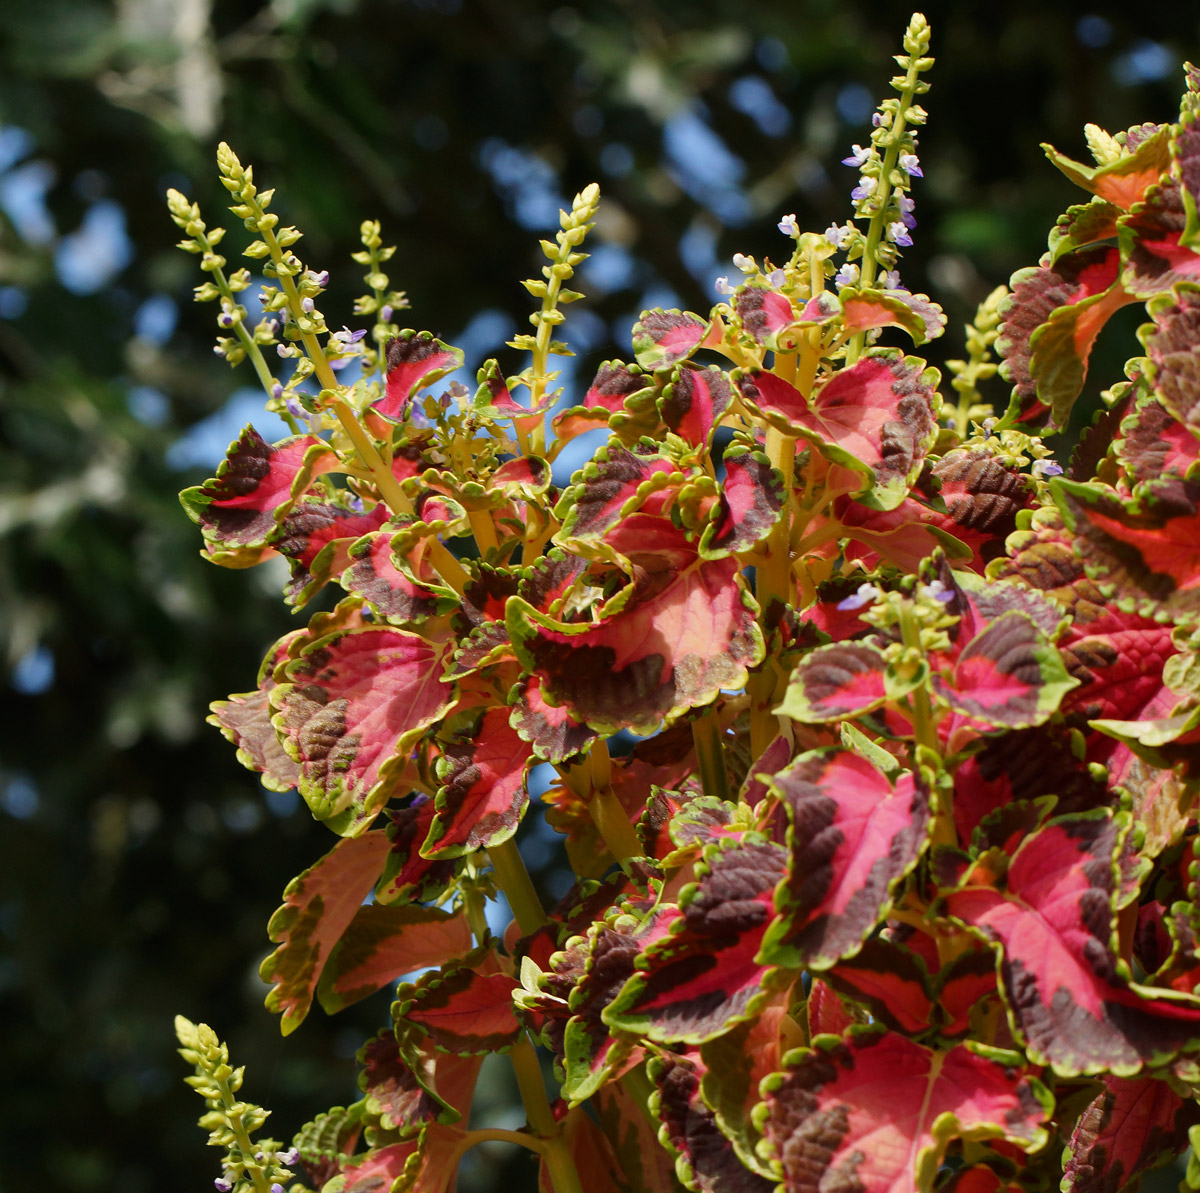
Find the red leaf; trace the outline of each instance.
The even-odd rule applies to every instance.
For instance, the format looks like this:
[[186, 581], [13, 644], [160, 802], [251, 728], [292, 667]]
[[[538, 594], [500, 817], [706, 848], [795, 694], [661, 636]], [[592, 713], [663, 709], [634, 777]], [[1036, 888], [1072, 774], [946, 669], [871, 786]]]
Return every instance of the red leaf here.
[[271, 941], [280, 945], [259, 967], [263, 980], [273, 985], [265, 1000], [269, 1010], [282, 1012], [281, 1029], [285, 1036], [300, 1025], [307, 1013], [318, 981], [332, 951], [377, 880], [389, 844], [384, 832], [369, 832], [360, 837], [341, 840], [321, 860], [290, 882], [284, 893], [285, 902], [273, 915], [267, 928]]
[[531, 747], [509, 723], [509, 710], [505, 707], [488, 707], [467, 735], [446, 745], [437, 771], [442, 782], [436, 798], [436, 813], [422, 853], [433, 858], [455, 857], [502, 843], [513, 836], [529, 802], [524, 778], [534, 757]]
[[669, 310], [655, 309], [643, 312], [641, 318], [632, 328], [632, 341], [636, 360], [642, 368], [656, 371], [668, 369], [692, 354], [700, 344], [709, 325], [697, 315], [675, 309]]
[[1102, 1089], [1079, 1117], [1068, 1141], [1064, 1165], [1063, 1189], [1070, 1193], [1119, 1193], [1139, 1181], [1141, 1173], [1177, 1157], [1188, 1144], [1188, 1127], [1200, 1120], [1200, 1111], [1193, 1102], [1185, 1103], [1164, 1080], [1149, 1077], [1130, 1080], [1105, 1074]]
[[[424, 976], [415, 983], [406, 983], [399, 988], [394, 1013], [396, 1021], [417, 1025], [437, 1048], [459, 1054], [480, 1054], [505, 1050], [514, 1043], [521, 1028], [513, 1010], [512, 993], [520, 984], [505, 974], [481, 972], [481, 968], [460, 964]], [[489, 963], [489, 959], [474, 963], [480, 967]]]
[[774, 1168], [788, 1189], [805, 1190], [845, 1185], [864, 1193], [897, 1193], [900, 1189], [929, 1189], [951, 1139], [1006, 1139], [1031, 1152], [1044, 1145], [1052, 1100], [1038, 1082], [1013, 1063], [1016, 1057], [980, 1046], [958, 1045], [948, 1050], [930, 1050], [899, 1035], [872, 1028], [854, 1028], [844, 1040], [821, 1036], [813, 1049], [799, 1049], [786, 1058], [784, 1070], [763, 1082], [767, 1112], [760, 1122]]
[[440, 682], [442, 671], [441, 650], [411, 633], [387, 627], [366, 627], [339, 631], [307, 644], [286, 669], [287, 680], [271, 692], [276, 728], [287, 738], [290, 752], [301, 765], [300, 791], [317, 817], [352, 831], [365, 826], [391, 794], [391, 779], [405, 768], [407, 749], [449, 705], [452, 691]]
[[464, 359], [461, 350], [442, 343], [429, 333], [406, 330], [390, 340], [386, 348], [385, 370], [387, 379], [385, 396], [371, 405], [372, 411], [394, 422], [403, 420], [412, 395], [462, 365]]
[[891, 889], [913, 868], [925, 844], [930, 821], [929, 792], [909, 773], [900, 774], [894, 784], [860, 755], [837, 749], [804, 753], [771, 781], [786, 805], [791, 824], [788, 833], [789, 863], [787, 883], [781, 887], [775, 901], [782, 917], [767, 932], [761, 952], [762, 960], [790, 968], [825, 969], [857, 951], [891, 906]]
[[386, 905], [371, 903], [360, 907], [330, 955], [318, 985], [317, 996], [324, 1010], [331, 1014], [367, 996], [403, 975], [424, 967], [438, 967], [471, 951], [473, 940], [471, 930], [464, 917], [431, 907]]

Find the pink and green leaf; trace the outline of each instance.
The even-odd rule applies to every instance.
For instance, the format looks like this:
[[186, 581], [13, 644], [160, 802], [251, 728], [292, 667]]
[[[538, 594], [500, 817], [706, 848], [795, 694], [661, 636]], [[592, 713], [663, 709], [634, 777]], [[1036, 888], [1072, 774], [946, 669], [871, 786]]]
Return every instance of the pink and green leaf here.
[[389, 627], [366, 627], [339, 631], [307, 644], [286, 669], [287, 683], [281, 683], [271, 692], [275, 726], [301, 768], [300, 792], [316, 816], [337, 831], [362, 832], [392, 792], [392, 780], [405, 769], [407, 750], [450, 704], [453, 692], [442, 682], [442, 650], [416, 635]]
[[771, 780], [786, 809], [790, 823], [787, 836], [789, 878], [778, 890], [775, 903], [781, 917], [767, 931], [759, 957], [765, 962], [786, 967], [823, 970], [856, 953], [891, 908], [893, 895], [923, 852], [932, 822], [929, 791], [911, 772], [901, 773], [894, 782], [859, 755], [843, 749], [822, 749], [803, 754]]
[[451, 964], [422, 976], [417, 982], [401, 984], [393, 1011], [397, 1023], [416, 1025], [438, 1049], [460, 1055], [473, 1055], [504, 1051], [514, 1044], [522, 1027], [513, 1010], [512, 992], [520, 986], [513, 978], [501, 973], [487, 971], [495, 968], [495, 958], [476, 957], [471, 964]]
[[793, 672], [786, 694], [776, 713], [802, 723], [835, 721], [863, 714], [881, 706], [887, 699], [886, 679], [887, 661], [879, 649], [865, 642], [845, 641], [822, 645], [804, 656]]
[[1165, 1080], [1152, 1077], [1129, 1079], [1104, 1075], [1103, 1088], [1080, 1115], [1067, 1142], [1062, 1188], [1068, 1193], [1117, 1193], [1130, 1188], [1139, 1188], [1142, 1174], [1178, 1156], [1188, 1143], [1188, 1129], [1200, 1120], [1200, 1110], [1193, 1101], [1185, 1102]]
[[924, 362], [892, 350], [875, 350], [850, 367], [837, 372], [807, 399], [782, 377], [755, 369], [734, 372], [733, 379], [745, 407], [785, 433], [807, 439], [829, 460], [861, 474], [865, 482], [855, 497], [870, 508], [892, 509], [901, 503], [917, 477], [937, 431], [936, 414], [941, 402], [936, 392], [937, 371], [924, 369]]
[[[693, 543], [667, 519], [642, 515], [627, 519], [620, 530], [632, 542], [654, 543], [645, 555], [635, 553], [628, 558], [645, 576], [621, 610], [596, 622], [562, 622], [544, 614], [519, 597], [508, 601], [507, 620], [510, 636], [524, 667], [539, 675], [545, 699], [601, 733], [625, 727], [646, 735], [690, 709], [710, 704], [722, 690], [743, 687], [750, 668], [762, 658], [762, 638], [735, 559], [703, 561]], [[612, 545], [620, 552], [624, 537]]]
[[330, 1015], [367, 996], [405, 974], [425, 967], [440, 967], [471, 952], [474, 938], [464, 916], [432, 907], [367, 903], [360, 907], [332, 951], [318, 983], [317, 996], [324, 1010]]
[[773, 894], [786, 869], [784, 851], [774, 843], [729, 840], [706, 852], [705, 862], [698, 868], [699, 882], [681, 895], [682, 917], [673, 923], [669, 934], [649, 946], [638, 960], [638, 971], [603, 1013], [609, 1026], [660, 1042], [700, 1043], [724, 1032], [740, 1021], [754, 1016], [770, 995], [771, 969], [755, 960], [774, 911]]
[[709, 323], [697, 315], [675, 309], [668, 310], [655, 309], [644, 311], [632, 330], [632, 343], [637, 364], [648, 371], [660, 371], [670, 368], [689, 357], [699, 347], [709, 328]]
[[393, 422], [403, 421], [408, 405], [415, 392], [430, 385], [462, 365], [464, 359], [462, 351], [441, 342], [430, 333], [405, 330], [388, 342], [385, 352], [386, 391], [383, 397], [372, 405], [372, 411]]
[[764, 1102], [754, 1111], [776, 1176], [788, 1190], [846, 1187], [865, 1193], [897, 1193], [902, 1189], [929, 1189], [952, 1140], [1005, 1140], [1026, 1151], [1035, 1152], [1047, 1141], [1046, 1123], [1053, 1105], [1050, 1095], [1014, 1054], [964, 1043], [947, 1050], [929, 1049], [898, 1034], [874, 1028], [854, 1028], [843, 1038], [819, 1036], [811, 1049], [799, 1049], [785, 1058], [784, 1069], [763, 1082]]
[[435, 804], [436, 814], [421, 853], [432, 858], [456, 857], [503, 843], [514, 835], [529, 801], [525, 779], [534, 756], [530, 745], [511, 725], [508, 707], [489, 707], [445, 745], [438, 767], [439, 787]]
[[435, 800], [419, 795], [406, 807], [388, 810], [391, 821], [387, 829], [389, 848], [375, 895], [380, 904], [409, 904], [424, 900], [438, 899], [453, 882], [462, 864], [461, 859], [427, 859], [419, 851], [427, 837], [435, 814]]
[[1137, 141], [1136, 147], [1112, 161], [1093, 166], [1069, 159], [1045, 143], [1042, 147], [1050, 161], [1072, 182], [1102, 199], [1127, 211], [1142, 199], [1146, 192], [1168, 168], [1170, 163], [1169, 129], [1163, 126], [1153, 134]]
[[273, 546], [290, 561], [291, 575], [285, 590], [285, 601], [302, 608], [328, 580], [339, 578], [351, 562], [350, 549], [362, 536], [378, 530], [389, 517], [389, 509], [380, 503], [363, 512], [341, 504], [313, 497], [301, 499], [282, 520], [272, 539]]
[[268, 538], [316, 477], [338, 466], [338, 458], [326, 442], [312, 435], [296, 436], [271, 445], [251, 426], [247, 426], [230, 448], [215, 477], [180, 494], [180, 499], [189, 517], [200, 527], [211, 554], [232, 553], [231, 566], [245, 566], [275, 552], [268, 547]]
[[272, 942], [280, 946], [261, 964], [260, 975], [272, 987], [265, 1000], [269, 1010], [281, 1013], [281, 1030], [285, 1036], [299, 1026], [308, 1012], [317, 984], [333, 950], [377, 880], [389, 847], [386, 833], [378, 831], [339, 841], [324, 857], [288, 884], [284, 893], [285, 903], [272, 915], [267, 931]]
[[1131, 608], [1147, 616], [1165, 615], [1172, 620], [1189, 624], [1200, 618], [1200, 553], [1194, 549], [1200, 533], [1200, 489], [1185, 484], [1145, 492], [1140, 502], [1130, 505], [1105, 488], [1055, 478], [1051, 488], [1068, 529], [1075, 535], [1075, 548], [1089, 575], [1124, 608]]
[[981, 934], [999, 950], [999, 968], [1013, 1028], [1023, 1038], [1031, 1061], [1051, 1065], [1057, 1074], [1067, 1077], [1108, 1071], [1119, 1076], [1134, 1076], [1146, 1065], [1163, 1063], [1186, 1049], [1195, 1050], [1200, 1007], [1135, 990], [1118, 964], [1111, 945], [1114, 928], [1114, 861], [1124, 833], [1123, 823], [1102, 810], [1057, 818], [1023, 840], [1013, 853], [1002, 890], [993, 885], [992, 867], [986, 864], [968, 874], [961, 887], [945, 898], [947, 912]]
[[[457, 595], [440, 583], [432, 569], [423, 565], [428, 546], [426, 538], [416, 538], [402, 531], [384, 529], [366, 534], [351, 544], [347, 552], [348, 563], [340, 578], [341, 585], [349, 592], [363, 597], [380, 618], [393, 623], [417, 625], [447, 612], [458, 603]], [[396, 549], [399, 544], [405, 548], [406, 566], [402, 569], [396, 566]], [[418, 582], [413, 575], [421, 575], [424, 582]]]
[[695, 446], [708, 446], [716, 429], [734, 399], [729, 377], [716, 366], [701, 367], [690, 362], [684, 362], [678, 366], [658, 400], [658, 407], [664, 422], [669, 429]]

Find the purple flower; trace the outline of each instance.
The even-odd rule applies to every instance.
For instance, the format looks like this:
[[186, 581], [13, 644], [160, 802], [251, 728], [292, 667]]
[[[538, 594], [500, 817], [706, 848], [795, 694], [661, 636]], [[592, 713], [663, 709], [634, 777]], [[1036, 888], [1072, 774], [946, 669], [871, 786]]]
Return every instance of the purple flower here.
[[890, 270], [885, 272], [881, 280], [882, 287], [887, 290], [905, 290], [897, 270]]
[[844, 165], [850, 166], [857, 169], [861, 168], [871, 157], [872, 151], [870, 147], [864, 148], [857, 144], [852, 145], [853, 152], [852, 155], [842, 160]]
[[306, 313], [311, 313], [315, 308], [314, 300], [310, 297], [304, 297], [301, 301], [301, 308]]
[[896, 221], [888, 225], [887, 231], [888, 239], [898, 246], [903, 247], [911, 246], [913, 242], [912, 238], [904, 222], [900, 221]]
[[899, 166], [911, 177], [923, 177], [923, 172], [919, 164], [919, 160], [916, 154], [909, 153], [907, 154], [901, 154], [899, 158]]
[[735, 288], [730, 284], [727, 276], [719, 276], [714, 283], [714, 290], [719, 294], [727, 295], [733, 293]]
[[786, 214], [781, 219], [778, 224], [779, 231], [787, 236], [796, 237], [800, 236], [800, 231], [795, 214]]
[[916, 219], [912, 214], [915, 208], [915, 201], [909, 196], [901, 194], [897, 198], [897, 206], [900, 213], [902, 222], [910, 229], [915, 227], [917, 223]]
[[939, 579], [934, 579], [927, 585], [921, 585], [921, 595], [946, 605], [955, 598], [955, 591], [947, 586]]
[[380, 310], [379, 314], [381, 322], [390, 322], [393, 314], [393, 307], [389, 304], [385, 304]]
[[307, 417], [307, 412], [298, 398], [293, 394], [288, 397], [285, 404], [287, 410], [294, 418], [301, 419]]
[[[297, 1163], [299, 1159], [299, 1153], [297, 1148], [293, 1147], [285, 1151], [278, 1153], [278, 1160], [286, 1166], [291, 1166]], [[361, 499], [359, 499], [360, 504], [361, 506]]]
[[315, 272], [308, 269], [305, 273], [305, 280], [319, 287], [324, 287], [328, 285], [329, 279], [329, 275], [328, 271]]
[[781, 268], [777, 268], [768, 275], [767, 280], [772, 287], [778, 288], [782, 287], [786, 279], [785, 271]]
[[860, 178], [859, 185], [851, 192], [851, 196], [854, 201], [860, 202], [871, 196], [875, 193], [877, 186], [877, 179], [869, 176], [864, 176]]
[[876, 128], [880, 127], [882, 123], [882, 114], [877, 111], [872, 114], [872, 125]]
[[732, 259], [732, 263], [740, 270], [744, 273], [752, 273], [756, 268], [753, 258], [741, 253], [735, 253]]
[[229, 1193], [232, 1188], [232, 1184], [229, 1180], [219, 1177], [213, 1180], [214, 1188], [220, 1193]]
[[848, 286], [854, 285], [858, 282], [860, 275], [860, 270], [858, 264], [846, 263], [841, 266], [834, 278], [835, 283], [839, 289]]
[[865, 583], [859, 587], [855, 593], [839, 602], [836, 607], [841, 611], [854, 611], [871, 604], [884, 594], [875, 584]]
[[825, 230], [824, 235], [835, 247], [841, 248], [851, 236], [854, 230], [850, 224], [842, 225], [832, 224]]
[[1032, 470], [1035, 475], [1043, 477], [1050, 477], [1062, 475], [1064, 471], [1061, 465], [1054, 461], [1045, 459], [1040, 459], [1033, 462]]
[[277, 381], [272, 385], [270, 396], [276, 400], [283, 398], [284, 392], [282, 384]]

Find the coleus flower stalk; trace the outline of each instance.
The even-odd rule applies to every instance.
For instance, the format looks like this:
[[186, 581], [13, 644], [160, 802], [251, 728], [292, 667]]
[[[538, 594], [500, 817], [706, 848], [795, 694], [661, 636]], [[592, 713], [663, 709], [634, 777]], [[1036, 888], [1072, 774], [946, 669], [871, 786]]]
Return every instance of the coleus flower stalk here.
[[[915, 16], [867, 148], [854, 146], [853, 218], [816, 235], [785, 215], [783, 262], [735, 259], [744, 276], [711, 311], [647, 310], [633, 329], [631, 361], [605, 361], [580, 399], [555, 389], [556, 334], [599, 199], [595, 186], [577, 196], [528, 291], [541, 301], [520, 373], [488, 360], [474, 392], [437, 386], [464, 358], [430, 333], [397, 327], [378, 224], [362, 226], [371, 338], [329, 328], [317, 305], [327, 278], [305, 268], [248, 169], [222, 146], [220, 172], [265, 278], [263, 323], [245, 327], [245, 269], [229, 275], [197, 207], [173, 191], [170, 210], [209, 277], [197, 297], [221, 302], [219, 353], [251, 361], [292, 436], [272, 445], [248, 426], [212, 479], [182, 495], [212, 563], [242, 568], [282, 554], [292, 570], [283, 596], [298, 609], [325, 593], [325, 607], [269, 648], [255, 689], [215, 703], [213, 719], [268, 787], [296, 790], [338, 840], [286, 889], [262, 973], [285, 1034], [301, 1025], [315, 998], [330, 1013], [398, 981], [390, 1024], [362, 1048], [361, 1099], [304, 1127], [288, 1162], [314, 1191], [449, 1190], [460, 1155], [484, 1139], [525, 1145], [556, 1193], [690, 1190], [1121, 1190], [1184, 1149], [1200, 1118], [1200, 961], [1196, 843], [1200, 716], [1200, 74], [1190, 67], [1179, 120], [1111, 135], [1089, 127], [1095, 167], [1049, 156], [1092, 197], [1062, 216], [1045, 257], [981, 307], [946, 399], [939, 373], [908, 350], [943, 334], [943, 312], [899, 281], [900, 250], [911, 242], [929, 28]], [[1085, 387], [1091, 348], [1113, 310], [1145, 303], [1141, 345], [1063, 474], [1045, 442]], [[557, 773], [544, 798], [577, 883], [555, 909], [541, 906], [518, 851], [533, 766]], [[511, 1056], [529, 1122], [521, 1131], [467, 1125], [475, 1079], [486, 1053]], [[610, 439], [560, 489], [550, 466], [580, 432], [607, 426]], [[222, 1187], [262, 1185], [239, 1120], [218, 1139], [231, 1148]], [[1013, 397], [998, 420], [977, 387], [996, 372], [995, 350]], [[516, 921], [497, 939], [483, 911], [502, 889]], [[550, 1052], [559, 1089], [546, 1095], [537, 1051]], [[292, 371], [278, 381], [261, 350], [273, 343]], [[362, 376], [342, 385], [337, 368], [354, 356]], [[632, 750], [609, 751], [624, 730], [642, 738]]]

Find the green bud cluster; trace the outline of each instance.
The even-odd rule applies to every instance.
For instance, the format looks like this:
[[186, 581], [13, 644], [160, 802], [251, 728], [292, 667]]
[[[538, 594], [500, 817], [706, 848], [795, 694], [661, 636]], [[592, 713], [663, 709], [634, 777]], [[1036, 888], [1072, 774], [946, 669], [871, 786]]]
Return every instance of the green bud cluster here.
[[354, 262], [368, 267], [363, 279], [372, 292], [355, 300], [354, 311], [356, 315], [375, 315], [375, 322], [371, 332], [375, 348], [363, 350], [363, 373], [368, 376], [380, 370], [384, 348], [388, 340], [399, 332], [399, 326], [390, 319], [393, 312], [408, 308], [410, 304], [404, 292], [390, 289], [390, 278], [380, 267], [394, 255], [396, 246], [383, 246], [379, 221], [367, 220], [362, 223], [360, 233], [364, 249], [351, 255]]
[[280, 1142], [268, 1139], [251, 1143], [251, 1134], [262, 1127], [270, 1113], [261, 1107], [235, 1098], [243, 1083], [244, 1069], [230, 1067], [227, 1047], [207, 1024], [195, 1024], [179, 1015], [175, 1021], [176, 1035], [181, 1045], [180, 1054], [196, 1071], [184, 1080], [206, 1101], [209, 1110], [198, 1120], [200, 1126], [209, 1130], [209, 1145], [224, 1149], [223, 1176], [214, 1183], [224, 1193], [275, 1193], [293, 1174], [279, 1158]]
[[972, 421], [981, 422], [994, 414], [993, 406], [983, 401], [978, 390], [979, 383], [996, 375], [999, 366], [994, 357], [994, 347], [1003, 317], [1003, 306], [1010, 293], [1005, 285], [995, 288], [979, 305], [974, 322], [965, 326], [965, 337], [968, 359], [947, 360], [946, 364], [952, 378], [951, 383], [958, 396], [957, 408], [952, 411], [959, 437], [965, 439]]

